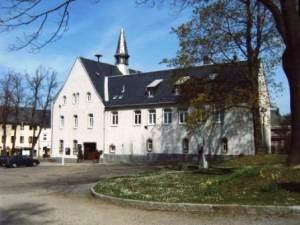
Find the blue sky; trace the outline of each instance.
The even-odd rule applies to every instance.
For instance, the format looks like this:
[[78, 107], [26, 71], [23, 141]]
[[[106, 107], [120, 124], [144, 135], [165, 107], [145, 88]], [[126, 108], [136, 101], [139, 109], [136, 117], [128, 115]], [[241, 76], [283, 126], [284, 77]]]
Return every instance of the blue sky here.
[[[17, 72], [23, 72], [32, 73], [40, 64], [53, 69], [58, 73], [59, 80], [63, 82], [69, 71], [77, 56], [82, 56], [88, 58], [94, 58], [94, 53], [101, 53], [103, 56], [102, 61], [114, 64], [114, 54], [116, 49], [118, 37], [121, 28], [125, 28], [127, 42], [130, 55], [130, 67], [138, 70], [147, 71], [163, 69], [167, 67], [158, 63], [164, 58], [170, 58], [175, 55], [178, 46], [178, 42], [175, 35], [170, 33], [171, 27], [175, 27], [188, 19], [190, 12], [187, 10], [178, 15], [165, 7], [150, 8], [146, 6], [137, 6], [133, 0], [118, 0], [102, 1], [98, 4], [92, 4], [90, 0], [78, 0], [72, 7], [69, 30], [60, 40], [47, 46], [37, 53], [31, 53], [27, 50], [16, 51], [9, 51], [8, 46], [14, 42], [17, 33], [0, 33], [0, 72], [5, 74], [6, 71], [13, 70]], [[280, 67], [276, 69], [276, 80], [283, 83], [284, 91], [274, 96], [275, 103], [279, 106], [282, 113], [289, 113], [289, 102], [287, 81]]]

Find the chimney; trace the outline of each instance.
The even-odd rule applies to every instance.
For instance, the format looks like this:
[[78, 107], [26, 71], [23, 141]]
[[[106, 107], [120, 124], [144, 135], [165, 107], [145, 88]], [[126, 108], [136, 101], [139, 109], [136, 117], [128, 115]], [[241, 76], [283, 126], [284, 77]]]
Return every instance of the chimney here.
[[204, 55], [203, 58], [203, 65], [205, 65], [210, 64], [210, 60], [208, 56], [206, 55]]
[[94, 55], [97, 59], [98, 64], [100, 62], [100, 58], [103, 56], [100, 54], [96, 54]]

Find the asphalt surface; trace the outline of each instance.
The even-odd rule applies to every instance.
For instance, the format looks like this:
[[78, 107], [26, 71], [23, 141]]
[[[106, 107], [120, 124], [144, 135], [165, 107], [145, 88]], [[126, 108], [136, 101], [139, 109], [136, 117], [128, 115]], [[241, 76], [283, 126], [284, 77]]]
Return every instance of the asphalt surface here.
[[158, 225], [162, 224], [167, 225], [273, 225], [299, 225], [300, 217], [245, 216], [243, 215], [206, 215], [177, 212], [149, 211], [133, 208], [121, 207], [96, 200], [89, 195], [89, 187], [97, 181], [106, 177], [117, 176], [122, 176], [154, 169], [145, 167], [96, 165], [75, 165], [66, 167], [56, 166], [44, 166], [10, 169], [0, 168], [0, 225], [39, 225], [43, 224], [80, 225]]

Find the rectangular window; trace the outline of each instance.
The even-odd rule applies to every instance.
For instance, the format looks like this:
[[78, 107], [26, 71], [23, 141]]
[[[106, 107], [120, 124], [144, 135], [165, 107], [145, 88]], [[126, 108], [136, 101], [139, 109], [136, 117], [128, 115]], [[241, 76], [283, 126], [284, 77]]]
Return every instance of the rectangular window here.
[[43, 141], [46, 141], [47, 139], [47, 134], [44, 134], [43, 137]]
[[216, 110], [214, 113], [213, 117], [214, 117], [213, 119], [215, 123], [217, 123], [221, 124], [223, 122], [224, 118], [224, 111], [222, 110]]
[[112, 125], [118, 125], [118, 112], [112, 112], [112, 120], [111, 118]]
[[24, 125], [22, 121], [20, 128], [20, 130], [24, 130]]
[[59, 142], [59, 152], [62, 153], [63, 153], [64, 146], [64, 142], [65, 141], [61, 140]]
[[91, 93], [89, 92], [87, 92], [86, 98], [87, 102], [91, 102]]
[[74, 121], [72, 122], [74, 122], [73, 127], [74, 128], [78, 128], [78, 116], [76, 115], [74, 115], [73, 118]]
[[65, 150], [65, 154], [68, 155], [72, 154], [71, 153], [71, 149], [70, 148], [66, 148]]
[[61, 129], [64, 128], [64, 116], [60, 116], [60, 124], [59, 125]]
[[147, 142], [147, 146], [146, 147], [148, 152], [152, 152], [153, 150], [153, 143], [152, 139], [148, 139]]
[[67, 103], [67, 97], [65, 96], [63, 96], [63, 105], [66, 105]]
[[73, 155], [77, 155], [78, 153], [78, 141], [77, 140], [73, 140]]
[[92, 129], [93, 127], [94, 121], [93, 114], [89, 114], [88, 117], [88, 128]]
[[141, 125], [141, 111], [140, 110], [136, 110], [135, 112], [134, 110], [134, 125]]
[[148, 125], [155, 125], [156, 123], [156, 110], [152, 109], [154, 110], [149, 110], [148, 113]]
[[164, 109], [163, 112], [163, 122], [164, 124], [168, 124], [172, 123], [172, 110], [170, 109]]
[[33, 137], [31, 136], [29, 136], [28, 141], [29, 144], [32, 144], [33, 140]]
[[187, 122], [187, 118], [188, 114], [187, 110], [180, 110], [179, 113], [179, 124], [185, 124]]
[[72, 103], [75, 104], [76, 104], [76, 94], [74, 92], [72, 95]]
[[4, 143], [5, 137], [3, 135], [1, 141], [2, 139], [2, 143]]
[[23, 144], [24, 142], [24, 136], [20, 136], [20, 143]]
[[113, 144], [112, 143], [109, 147], [109, 152], [111, 153], [115, 153], [116, 151], [116, 146]]

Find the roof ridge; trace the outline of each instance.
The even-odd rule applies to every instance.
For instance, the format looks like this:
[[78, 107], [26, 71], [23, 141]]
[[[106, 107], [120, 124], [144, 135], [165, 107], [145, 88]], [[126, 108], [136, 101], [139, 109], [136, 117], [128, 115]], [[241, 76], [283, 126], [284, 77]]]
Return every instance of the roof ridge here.
[[[151, 71], [147, 72], [136, 73], [124, 76], [125, 75], [115, 75], [109, 76], [109, 78], [124, 77], [141, 76], [145, 76], [151, 74], [166, 72], [178, 71], [182, 70], [184, 71], [189, 69], [193, 69], [205, 68], [214, 67], [227, 66], [242, 65], [246, 63], [246, 61], [237, 61], [239, 62], [229, 63], [231, 62], [225, 63], [209, 64], [194, 66], [184, 67], [167, 69]], [[164, 75], [166, 75], [165, 73]]]

